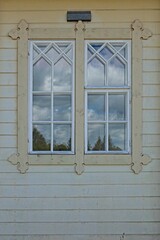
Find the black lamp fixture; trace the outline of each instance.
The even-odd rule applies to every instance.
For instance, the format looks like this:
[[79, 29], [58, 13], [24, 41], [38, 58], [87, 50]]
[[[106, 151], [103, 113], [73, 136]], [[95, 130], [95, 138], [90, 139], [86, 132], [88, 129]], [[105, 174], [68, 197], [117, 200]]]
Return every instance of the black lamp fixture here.
[[67, 22], [80, 21], [85, 21], [90, 22], [91, 20], [91, 11], [67, 11]]

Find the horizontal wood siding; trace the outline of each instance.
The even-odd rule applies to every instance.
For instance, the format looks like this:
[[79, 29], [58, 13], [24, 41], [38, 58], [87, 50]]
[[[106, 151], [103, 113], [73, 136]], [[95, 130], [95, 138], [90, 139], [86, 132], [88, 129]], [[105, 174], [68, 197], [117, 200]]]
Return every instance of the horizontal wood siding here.
[[[160, 2], [156, 0], [148, 1], [140, 0], [133, 1], [123, 0], [107, 1], [103, 0], [97, 1], [86, 1], [56, 0], [52, 1], [46, 0], [24, 1], [12, 0], [0, 1], [0, 239], [5, 240], [106, 240], [160, 240], [160, 234], [160, 9]], [[83, 174], [79, 176], [74, 173], [73, 166], [31, 166], [26, 174], [19, 174], [16, 168], [7, 161], [8, 156], [17, 152], [17, 41], [8, 38], [8, 32], [15, 27], [21, 19], [26, 19], [33, 27], [48, 26], [52, 27], [56, 22], [61, 26], [66, 20], [66, 10], [92, 10], [92, 20], [91, 25], [112, 28], [118, 28], [129, 27], [134, 18], [143, 21], [144, 27], [152, 30], [153, 36], [147, 40], [142, 40], [143, 50], [143, 87], [142, 91], [143, 109], [143, 122], [142, 126], [143, 132], [142, 140], [143, 146], [143, 152], [151, 156], [152, 161], [149, 165], [145, 166], [139, 175], [133, 174], [129, 166], [86, 166]], [[68, 23], [74, 27], [74, 23]]]

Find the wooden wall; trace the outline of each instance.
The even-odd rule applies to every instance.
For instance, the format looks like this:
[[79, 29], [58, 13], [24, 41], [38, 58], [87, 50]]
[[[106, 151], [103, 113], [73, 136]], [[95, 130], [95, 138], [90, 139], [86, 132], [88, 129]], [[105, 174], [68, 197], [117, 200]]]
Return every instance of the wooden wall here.
[[[160, 239], [160, 2], [156, 0], [149, 1], [137, 0], [133, 1], [105, 0], [94, 1], [48, 0], [21, 1], [17, 0], [0, 0], [0, 239], [5, 240], [104, 240], [123, 240], [156, 240]], [[134, 19], [139, 19], [143, 22], [144, 26], [152, 31], [153, 37], [143, 42], [143, 152], [151, 156], [152, 162], [143, 168], [142, 172], [138, 175], [133, 174], [128, 166], [91, 166], [85, 167], [85, 171], [80, 177], [75, 174], [72, 166], [31, 166], [26, 174], [20, 174], [14, 166], [6, 160], [11, 154], [16, 152], [17, 141], [17, 42], [8, 38], [8, 32], [15, 27], [20, 20], [24, 19], [35, 27], [46, 24], [62, 23], [66, 21], [66, 10], [92, 10], [92, 23], [104, 23], [111, 27], [128, 27]]]

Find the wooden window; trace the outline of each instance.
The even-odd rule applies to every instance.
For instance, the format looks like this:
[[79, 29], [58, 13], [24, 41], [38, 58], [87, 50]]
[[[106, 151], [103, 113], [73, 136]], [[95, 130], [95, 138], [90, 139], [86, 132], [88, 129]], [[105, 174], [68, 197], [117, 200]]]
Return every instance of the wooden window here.
[[29, 54], [29, 91], [28, 93], [30, 102], [29, 103], [29, 153], [36, 154], [45, 154], [49, 153], [56, 154], [74, 154], [74, 79], [74, 41], [30, 41]]
[[[53, 27], [48, 26], [37, 28], [28, 25], [26, 21], [22, 20], [18, 25], [16, 29], [11, 30], [9, 34], [13, 39], [18, 39], [18, 148], [17, 153], [10, 156], [8, 160], [13, 164], [17, 165], [18, 170], [24, 174], [30, 165], [36, 165], [73, 164], [77, 173], [80, 174], [84, 171], [84, 165], [131, 165], [132, 172], [139, 173], [142, 169], [142, 164], [148, 164], [151, 160], [149, 156], [142, 154], [141, 126], [142, 122], [141, 87], [142, 79], [142, 48], [141, 39], [147, 39], [151, 36], [151, 32], [143, 28], [142, 24], [139, 20], [135, 20], [129, 28], [115, 29], [109, 29], [103, 25], [95, 28], [91, 23], [84, 24], [80, 21], [75, 24], [73, 23], [59, 24]], [[58, 72], [62, 67], [62, 74], [68, 71], [71, 73], [70, 78], [73, 84], [71, 89], [62, 90], [63, 81], [58, 76]], [[39, 149], [35, 144], [35, 129], [45, 136], [47, 144]], [[61, 127], [68, 137], [61, 141], [56, 132]], [[71, 50], [75, 43], [75, 60], [65, 49]], [[47, 88], [44, 88], [43, 75], [45, 71], [48, 77], [47, 84]], [[64, 102], [66, 106], [64, 110], [68, 115], [62, 115], [62, 106]], [[41, 71], [40, 65], [46, 66], [40, 76], [36, 74]], [[42, 107], [47, 113], [45, 117], [40, 115]], [[62, 143], [64, 143], [66, 150], [62, 151]], [[113, 66], [117, 66], [115, 72], [113, 75]], [[94, 79], [90, 76], [96, 72]], [[55, 144], [55, 140], [59, 143], [55, 148]], [[132, 47], [130, 56], [130, 42]], [[28, 56], [29, 54], [30, 64], [28, 64]], [[96, 78], [97, 74], [99, 77], [98, 83]], [[36, 84], [39, 77], [40, 84]], [[132, 88], [129, 80], [132, 79]], [[96, 111], [100, 112], [97, 118]], [[30, 97], [28, 102], [28, 91]], [[86, 44], [86, 51], [83, 50]], [[95, 113], [91, 115], [91, 110]], [[67, 70], [63, 69], [65, 65]], [[93, 103], [96, 98], [97, 102]], [[52, 57], [55, 53], [56, 57]], [[73, 105], [75, 105], [75, 111]], [[69, 143], [71, 137], [71, 143]]]

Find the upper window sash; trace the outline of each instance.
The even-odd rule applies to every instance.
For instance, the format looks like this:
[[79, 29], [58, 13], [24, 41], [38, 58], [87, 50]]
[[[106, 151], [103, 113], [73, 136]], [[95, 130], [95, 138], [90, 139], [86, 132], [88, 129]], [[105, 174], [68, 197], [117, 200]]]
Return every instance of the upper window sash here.
[[[25, 173], [30, 165], [34, 165], [45, 164], [49, 165], [60, 164], [75, 164], [75, 169], [78, 174], [81, 174], [84, 170], [84, 165], [86, 164], [125, 165], [131, 165], [132, 170], [136, 173], [139, 173], [142, 169], [142, 165], [150, 162], [151, 160], [148, 155], [142, 155], [142, 141], [141, 137], [142, 111], [141, 87], [142, 81], [142, 42], [141, 44], [142, 39], [147, 39], [152, 35], [150, 31], [146, 29], [144, 29], [142, 24], [139, 20], [135, 20], [128, 28], [115, 28], [109, 29], [103, 23], [103, 28], [100, 23], [96, 28], [91, 22], [84, 25], [81, 21], [77, 23], [69, 23], [53, 25], [54, 26], [47, 25], [43, 27], [36, 28], [28, 24], [25, 20], [21, 20], [17, 27], [9, 32], [9, 36], [13, 39], [18, 39], [18, 96], [18, 130], [17, 153], [10, 156], [8, 160], [13, 164], [17, 165], [18, 170], [22, 173]], [[109, 155], [104, 154], [91, 156], [84, 154], [84, 131], [81, 130], [84, 128], [84, 86], [83, 82], [84, 78], [84, 40], [92, 40], [97, 39], [102, 40], [106, 39], [123, 40], [132, 40], [132, 119], [132, 153], [128, 155], [121, 154], [117, 155], [113, 154]], [[50, 154], [46, 155], [38, 154], [28, 154], [28, 74], [28, 40], [34, 41], [43, 40], [50, 40], [76, 40], [75, 48], [76, 56], [75, 63], [75, 77], [76, 81], [75, 92], [77, 93], [75, 97], [76, 107], [77, 105], [75, 116], [75, 145], [76, 147], [74, 155], [58, 155]]]

